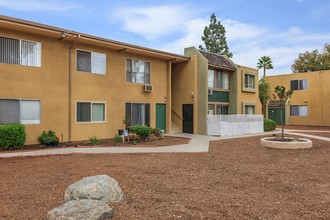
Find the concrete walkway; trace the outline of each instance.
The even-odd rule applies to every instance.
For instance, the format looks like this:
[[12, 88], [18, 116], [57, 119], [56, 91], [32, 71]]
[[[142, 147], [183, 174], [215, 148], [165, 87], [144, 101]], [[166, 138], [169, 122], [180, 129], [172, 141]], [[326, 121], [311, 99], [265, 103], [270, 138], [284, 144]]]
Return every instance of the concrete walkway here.
[[[186, 144], [158, 147], [110, 147], [88, 148], [66, 148], [46, 149], [40, 150], [26, 151], [6, 153], [0, 153], [0, 158], [17, 157], [35, 156], [56, 155], [63, 155], [79, 153], [84, 154], [93, 154], [116, 153], [181, 153], [199, 153], [208, 152], [209, 148], [209, 142], [212, 141], [240, 138], [258, 136], [268, 136], [281, 133], [281, 129], [276, 129], [275, 131], [256, 134], [250, 134], [238, 136], [227, 137], [223, 137], [200, 135], [196, 135], [183, 133], [173, 134], [168, 136], [189, 138], [190, 142]], [[288, 134], [297, 135], [326, 141], [330, 141], [330, 138], [313, 135], [297, 133], [295, 132], [313, 132], [315, 131], [293, 130], [287, 130], [286, 128], [285, 133]]]
[[169, 135], [169, 136], [182, 137], [189, 138], [190, 140], [188, 144], [175, 145], [171, 146], [157, 147], [110, 147], [88, 148], [65, 148], [47, 149], [39, 150], [4, 153], [0, 153], [0, 158], [17, 157], [34, 156], [57, 155], [64, 155], [77, 153], [88, 154], [93, 154], [116, 153], [197, 153], [208, 152], [209, 148], [209, 142], [211, 141], [229, 139], [247, 137], [257, 136], [264, 135], [271, 135], [274, 133], [278, 133], [278, 131], [273, 132], [268, 132], [260, 134], [251, 134], [239, 136], [229, 137], [221, 137], [201, 135], [197, 135], [182, 133]]

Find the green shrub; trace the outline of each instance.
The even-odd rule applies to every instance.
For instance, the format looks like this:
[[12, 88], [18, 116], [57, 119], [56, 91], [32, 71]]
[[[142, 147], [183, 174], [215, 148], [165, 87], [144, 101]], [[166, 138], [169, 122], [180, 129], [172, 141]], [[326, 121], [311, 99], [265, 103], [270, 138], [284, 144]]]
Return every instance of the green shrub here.
[[11, 124], [7, 125], [0, 125], [0, 148], [5, 149], [18, 149], [23, 147], [26, 140], [26, 137], [25, 126], [21, 124]]
[[136, 125], [131, 128], [131, 131], [139, 136], [142, 140], [146, 140], [148, 138], [152, 131], [152, 128], [142, 125]]
[[97, 139], [95, 135], [91, 136], [93, 137], [89, 137], [89, 143], [94, 146], [94, 145], [98, 145], [102, 143], [101, 142], [98, 138]]
[[43, 131], [42, 133], [38, 138], [39, 143], [46, 146], [57, 146], [59, 143], [59, 138], [57, 137], [55, 132], [51, 130], [47, 131], [49, 132]]
[[122, 142], [123, 140], [122, 136], [118, 135], [117, 134], [114, 138], [114, 141], [117, 142]]
[[264, 131], [272, 131], [276, 129], [276, 122], [273, 121], [273, 120], [266, 118], [264, 120]]

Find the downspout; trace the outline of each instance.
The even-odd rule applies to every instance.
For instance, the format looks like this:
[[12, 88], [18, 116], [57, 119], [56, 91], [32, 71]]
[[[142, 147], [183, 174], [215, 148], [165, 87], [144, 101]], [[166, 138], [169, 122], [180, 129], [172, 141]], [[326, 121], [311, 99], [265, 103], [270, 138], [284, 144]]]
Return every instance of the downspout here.
[[76, 45], [80, 37], [80, 34], [78, 34], [76, 40], [74, 41], [69, 49], [69, 84], [69, 105], [68, 112], [69, 116], [68, 125], [68, 137], [70, 144], [72, 141], [72, 118], [71, 114], [72, 110], [72, 68], [71, 61], [72, 63], [71, 52], [72, 50]]

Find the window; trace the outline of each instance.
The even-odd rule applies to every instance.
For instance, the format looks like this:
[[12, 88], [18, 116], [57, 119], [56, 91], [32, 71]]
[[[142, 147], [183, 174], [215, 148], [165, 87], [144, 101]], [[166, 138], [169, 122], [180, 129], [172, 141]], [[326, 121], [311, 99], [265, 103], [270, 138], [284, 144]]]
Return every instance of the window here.
[[227, 105], [213, 104], [209, 104], [208, 107], [208, 114], [212, 115], [216, 114], [214, 115], [228, 115], [229, 113], [229, 106]]
[[290, 116], [307, 116], [308, 114], [308, 107], [306, 106], [293, 105], [291, 106], [290, 107]]
[[91, 73], [100, 74], [106, 74], [106, 54], [98, 53], [94, 52], [90, 52], [81, 50], [77, 50], [77, 71], [87, 72]]
[[41, 106], [40, 101], [36, 100], [27, 100], [7, 99], [0, 99], [0, 124], [18, 123], [25, 124], [40, 124], [40, 108]]
[[0, 37], [0, 63], [15, 64], [29, 66], [40, 67], [41, 65], [41, 44], [42, 43], [23, 40], [8, 38], [4, 37]]
[[126, 82], [139, 83], [150, 84], [150, 62], [143, 61], [139, 60], [130, 59], [126, 59]]
[[222, 71], [216, 70], [208, 70], [208, 87], [211, 88], [228, 89], [229, 89], [229, 72]]
[[245, 114], [255, 114], [255, 106], [253, 105], [245, 105], [244, 109], [245, 107]]
[[83, 102], [77, 102], [77, 122], [104, 122], [105, 120], [105, 104], [103, 103]]
[[307, 90], [307, 79], [302, 79], [304, 80], [291, 80], [290, 83], [290, 89], [295, 90]]
[[255, 89], [255, 75], [245, 74], [244, 77], [244, 82], [245, 88], [254, 89]]
[[126, 118], [126, 122], [131, 125], [145, 125], [149, 126], [150, 124], [150, 104], [146, 103], [126, 103], [125, 114]]

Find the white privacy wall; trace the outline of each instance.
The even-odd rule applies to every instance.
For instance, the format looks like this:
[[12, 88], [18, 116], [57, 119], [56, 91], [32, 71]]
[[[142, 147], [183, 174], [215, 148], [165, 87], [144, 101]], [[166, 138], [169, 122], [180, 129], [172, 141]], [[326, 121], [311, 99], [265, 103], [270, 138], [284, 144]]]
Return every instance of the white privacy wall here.
[[246, 134], [257, 133], [264, 133], [264, 120], [263, 115], [244, 115], [237, 114], [235, 115], [207, 115], [206, 125], [207, 135], [215, 135], [223, 137], [224, 136], [233, 136]]

